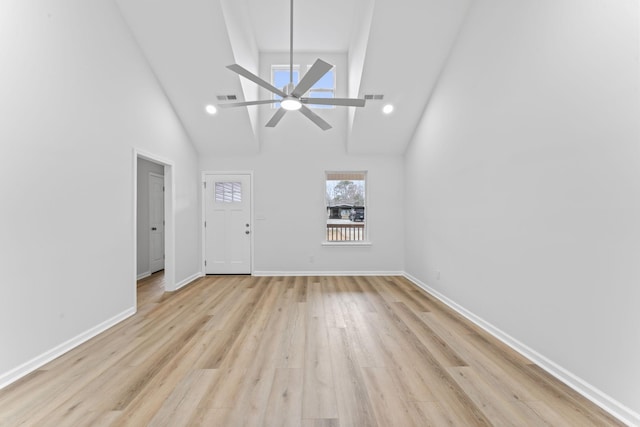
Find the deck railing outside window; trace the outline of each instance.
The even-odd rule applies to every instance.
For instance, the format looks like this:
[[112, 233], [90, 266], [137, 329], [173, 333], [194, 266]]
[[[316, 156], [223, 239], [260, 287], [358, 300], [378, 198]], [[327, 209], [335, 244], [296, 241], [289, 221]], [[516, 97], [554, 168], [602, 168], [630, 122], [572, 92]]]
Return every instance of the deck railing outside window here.
[[353, 224], [327, 224], [327, 241], [364, 241], [364, 223], [355, 223]]

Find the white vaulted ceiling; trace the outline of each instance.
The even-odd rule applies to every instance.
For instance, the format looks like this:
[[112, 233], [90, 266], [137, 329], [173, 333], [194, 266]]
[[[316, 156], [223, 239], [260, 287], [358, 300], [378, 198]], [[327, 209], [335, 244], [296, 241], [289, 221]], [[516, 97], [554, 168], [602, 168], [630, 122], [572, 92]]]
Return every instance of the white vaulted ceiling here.
[[[339, 137], [346, 141], [348, 151], [356, 153], [402, 153], [410, 139], [432, 92], [464, 18], [469, 0], [294, 0], [294, 58], [297, 53], [347, 53], [349, 90], [337, 96], [362, 97], [366, 94], [384, 94], [385, 101], [369, 101], [364, 108], [349, 107], [349, 125], [343, 129], [332, 129], [323, 133], [323, 138]], [[259, 149], [265, 118], [258, 113], [257, 107], [226, 109], [211, 117], [204, 112], [205, 104], [217, 104], [216, 95], [236, 94], [240, 100], [255, 100], [261, 96], [257, 86], [226, 69], [227, 65], [237, 63], [258, 74], [260, 53], [289, 52], [289, 0], [117, 0], [123, 16], [195, 146], [202, 155], [236, 155], [256, 153]], [[386, 101], [395, 104], [395, 113], [385, 117], [380, 110]], [[334, 135], [343, 131], [347, 135]]]

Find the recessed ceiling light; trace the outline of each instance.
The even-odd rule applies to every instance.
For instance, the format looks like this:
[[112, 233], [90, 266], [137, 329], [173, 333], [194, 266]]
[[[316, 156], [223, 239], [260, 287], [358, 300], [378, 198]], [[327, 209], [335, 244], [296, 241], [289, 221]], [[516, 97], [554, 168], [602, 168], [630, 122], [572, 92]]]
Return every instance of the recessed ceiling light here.
[[217, 113], [217, 108], [213, 105], [207, 105], [205, 108], [206, 112], [211, 115], [213, 115]]
[[391, 104], [387, 104], [382, 108], [383, 113], [388, 114], [392, 113], [394, 110], [394, 106]]

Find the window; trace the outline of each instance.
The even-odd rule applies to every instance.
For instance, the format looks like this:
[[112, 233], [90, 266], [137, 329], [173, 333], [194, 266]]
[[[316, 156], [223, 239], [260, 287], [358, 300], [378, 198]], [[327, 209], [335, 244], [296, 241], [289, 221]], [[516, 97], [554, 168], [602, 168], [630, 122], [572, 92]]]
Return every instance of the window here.
[[[335, 98], [335, 67], [329, 71], [308, 91], [307, 97], [312, 98]], [[334, 106], [328, 105], [319, 105], [309, 104], [313, 108], [334, 108]], [[309, 69], [311, 66], [308, 66]]]
[[325, 176], [326, 224], [326, 242], [359, 242], [366, 241], [366, 218], [367, 214], [366, 205], [366, 172], [326, 172]]
[[[304, 96], [310, 98], [334, 98], [335, 94], [335, 67], [330, 70], [317, 82], [311, 88]], [[290, 81], [290, 65], [272, 65], [272, 83], [276, 88], [281, 89], [287, 85]], [[294, 65], [293, 70], [293, 82], [295, 86], [300, 82], [300, 65]], [[308, 104], [310, 108], [334, 108], [334, 106], [328, 105], [320, 105]], [[273, 108], [280, 108], [280, 103], [275, 103]], [[274, 94], [272, 99], [281, 99], [281, 97]], [[304, 71], [307, 72], [311, 65], [307, 65]]]
[[215, 203], [242, 203], [242, 182], [215, 182]]
[[[281, 89], [287, 85], [290, 81], [290, 66], [286, 65], [273, 65], [272, 68], [272, 83], [276, 88]], [[294, 64], [293, 73], [293, 81], [294, 85], [297, 85], [299, 81], [299, 66]], [[273, 99], [282, 99], [280, 95], [273, 94]], [[273, 108], [280, 108], [280, 103], [275, 103]]]

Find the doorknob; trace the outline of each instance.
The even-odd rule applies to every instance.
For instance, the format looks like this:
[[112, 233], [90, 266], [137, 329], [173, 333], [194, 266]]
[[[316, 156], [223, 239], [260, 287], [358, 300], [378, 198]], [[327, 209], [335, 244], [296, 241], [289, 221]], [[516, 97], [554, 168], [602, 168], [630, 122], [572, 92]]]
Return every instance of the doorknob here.
[[156, 231], [158, 229], [156, 227], [152, 227], [151, 229], [152, 231]]
[[248, 229], [246, 232], [245, 230], [245, 234], [248, 234], [246, 235], [250, 234], [250, 232]]

